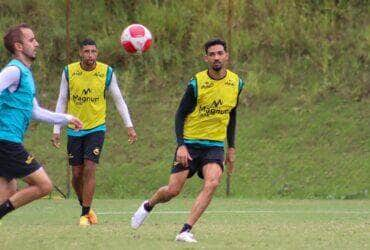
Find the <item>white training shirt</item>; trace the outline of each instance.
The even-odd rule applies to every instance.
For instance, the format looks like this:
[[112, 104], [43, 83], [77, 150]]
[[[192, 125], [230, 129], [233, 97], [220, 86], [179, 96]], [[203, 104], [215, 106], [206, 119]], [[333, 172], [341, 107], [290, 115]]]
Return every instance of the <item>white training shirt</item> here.
[[[128, 108], [123, 98], [120, 90], [118, 86], [117, 79], [115, 74], [113, 71], [111, 82], [109, 86], [108, 90], [114, 101], [116, 107], [126, 127], [133, 127]], [[56, 112], [61, 113], [65, 112], [68, 100], [68, 94], [69, 84], [66, 78], [64, 70], [61, 77], [60, 91], [56, 107]], [[54, 125], [54, 129], [53, 133], [60, 134], [61, 125]]]
[[[40, 107], [36, 98], [33, 98], [33, 105], [32, 118], [36, 120], [56, 124], [66, 125], [74, 117], [66, 114], [56, 113], [52, 112], [46, 109]], [[8, 66], [3, 69], [0, 73], [0, 95], [6, 88], [12, 93], [17, 90], [19, 83], [21, 73], [19, 68], [15, 66]]]

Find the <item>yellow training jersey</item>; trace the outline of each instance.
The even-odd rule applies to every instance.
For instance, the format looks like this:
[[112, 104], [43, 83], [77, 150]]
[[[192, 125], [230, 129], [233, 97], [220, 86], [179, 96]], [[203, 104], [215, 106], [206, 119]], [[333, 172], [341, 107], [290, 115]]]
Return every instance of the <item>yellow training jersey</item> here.
[[80, 119], [83, 123], [83, 130], [87, 130], [105, 124], [106, 110], [105, 90], [109, 86], [113, 72], [112, 68], [105, 64], [98, 62], [97, 61], [95, 69], [90, 71], [86, 71], [81, 68], [80, 62], [76, 62], [65, 67], [65, 73], [69, 86], [68, 113]]
[[243, 86], [243, 81], [238, 76], [238, 75], [228, 70], [225, 77], [219, 80], [215, 80], [209, 77], [207, 69], [196, 74], [189, 84], [192, 84], [194, 89], [197, 102], [194, 111], [186, 117], [184, 127], [184, 140], [206, 140], [223, 142], [226, 137], [226, 132], [229, 121], [229, 112], [237, 105], [238, 95]]

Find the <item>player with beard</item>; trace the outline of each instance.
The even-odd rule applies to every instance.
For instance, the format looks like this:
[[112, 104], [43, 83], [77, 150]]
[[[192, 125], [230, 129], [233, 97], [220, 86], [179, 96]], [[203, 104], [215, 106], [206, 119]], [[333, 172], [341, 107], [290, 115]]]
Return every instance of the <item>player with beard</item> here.
[[216, 189], [220, 182], [223, 170], [224, 154], [224, 141], [227, 136], [228, 147], [226, 155], [226, 163], [233, 164], [235, 160], [235, 144], [236, 110], [238, 102], [238, 97], [244, 85], [243, 81], [237, 75], [227, 69], [228, 55], [225, 42], [220, 39], [213, 39], [205, 43], [205, 54], [204, 59], [209, 65], [208, 69], [198, 73], [191, 79], [176, 114], [175, 125], [178, 146], [176, 151], [168, 185], [159, 188], [149, 200], [143, 202], [131, 219], [131, 225], [135, 230], [143, 223], [156, 204], [167, 202], [178, 195], [182, 189], [187, 179], [197, 173], [200, 178], [204, 179], [203, 187], [191, 209], [188, 219], [176, 237], [176, 241], [197, 242], [190, 231], [208, 206]]
[[[56, 108], [56, 112], [65, 112], [66, 106], [68, 106], [68, 112], [74, 115], [83, 121], [84, 125], [82, 129], [76, 132], [69, 128], [67, 129], [68, 141], [67, 148], [69, 159], [69, 163], [72, 167], [72, 185], [75, 191], [82, 210], [79, 222], [79, 226], [88, 226], [99, 223], [97, 217], [91, 206], [95, 190], [95, 172], [101, 153], [105, 136], [106, 127], [105, 123], [107, 103], [106, 102], [106, 91], [112, 96], [116, 107], [127, 129], [130, 144], [137, 140], [137, 136], [133, 126], [127, 106], [119, 89], [116, 76], [111, 67], [103, 63], [97, 61], [98, 53], [97, 45], [94, 40], [87, 38], [81, 42], [79, 52], [81, 61], [70, 64], [65, 67], [62, 74], [59, 97]], [[60, 144], [60, 126], [56, 125], [53, 132], [52, 142], [55, 147], [59, 148]]]
[[[73, 116], [65, 114], [54, 113], [40, 107], [37, 102], [35, 81], [31, 69], [31, 65], [36, 58], [36, 52], [39, 45], [31, 28], [25, 24], [20, 24], [9, 29], [3, 38], [5, 47], [13, 56], [11, 60], [0, 73], [0, 205], [0, 219], [11, 211], [29, 203], [46, 195], [51, 192], [53, 186], [44, 168], [36, 161], [34, 157], [27, 152], [23, 146], [24, 135], [31, 119], [52, 123], [64, 124], [65, 125], [69, 123], [73, 126], [78, 129], [82, 127], [81, 121]], [[17, 191], [17, 178], [21, 178], [29, 185]]]

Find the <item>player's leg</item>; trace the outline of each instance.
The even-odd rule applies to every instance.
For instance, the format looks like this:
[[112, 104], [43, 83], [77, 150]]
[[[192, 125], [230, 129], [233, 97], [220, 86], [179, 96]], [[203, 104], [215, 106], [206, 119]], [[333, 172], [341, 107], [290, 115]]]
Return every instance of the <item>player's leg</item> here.
[[203, 187], [191, 209], [188, 219], [180, 231], [179, 235], [176, 236], [176, 240], [188, 242], [196, 242], [193, 235], [190, 231], [194, 225], [203, 213], [208, 206], [212, 198], [214, 193], [220, 182], [223, 170], [224, 152], [223, 148], [219, 147], [212, 147], [210, 148], [204, 148], [201, 153], [198, 159], [200, 167], [198, 170], [199, 177], [204, 179]]
[[51, 181], [43, 168], [39, 168], [39, 169], [35, 171], [28, 176], [24, 177], [24, 182], [28, 183], [28, 187], [25, 188], [18, 191], [14, 194], [6, 201], [0, 206], [0, 218], [11, 211], [27, 204], [48, 194], [52, 191], [53, 186]]
[[96, 180], [95, 179], [96, 165], [93, 161], [85, 159], [85, 164], [83, 172], [83, 191], [82, 212], [82, 216], [87, 215], [89, 214], [95, 191]]
[[83, 137], [75, 136], [68, 136], [67, 149], [69, 160], [69, 165], [72, 166], [72, 186], [75, 191], [76, 194], [78, 199], [81, 206], [82, 208], [82, 203], [83, 175], [84, 160], [83, 141]]
[[20, 190], [10, 197], [10, 200], [15, 208], [20, 207], [32, 201], [43, 197], [47, 195], [52, 191], [53, 185], [44, 168], [40, 168], [28, 176], [27, 176], [22, 179], [28, 184], [28, 187]]
[[187, 222], [184, 225], [180, 232], [176, 237], [176, 241], [194, 242], [198, 242], [194, 238], [190, 231], [195, 224], [206, 209], [210, 203], [214, 193], [218, 186], [220, 182], [222, 174], [222, 169], [219, 164], [215, 163], [209, 163], [204, 166], [203, 169], [204, 183], [203, 187], [191, 209]]
[[180, 172], [174, 173], [171, 174], [168, 185], [162, 187], [158, 189], [152, 197], [148, 200], [143, 202], [135, 213], [131, 219], [131, 224], [132, 228], [136, 229], [142, 225], [144, 221], [148, 216], [150, 212], [154, 207], [157, 203], [163, 203], [167, 202], [178, 195], [181, 191], [187, 179], [190, 170], [185, 170]]
[[9, 180], [3, 177], [0, 177], [0, 204], [1, 204], [11, 197], [17, 190], [17, 183], [16, 179], [13, 179]]
[[75, 166], [72, 166], [72, 185], [81, 206], [82, 208], [83, 192], [83, 175], [84, 165], [79, 165]]
[[170, 176], [168, 185], [162, 187], [158, 189], [154, 195], [148, 200], [148, 204], [152, 209], [156, 204], [160, 203], [164, 203], [179, 195], [187, 179], [189, 172], [189, 170], [185, 170], [180, 172], [171, 174]]
[[[0, 174], [2, 183], [4, 186], [4, 179], [8, 180], [7, 190], [6, 193], [2, 191], [3, 199], [10, 193], [10, 197], [1, 203], [0, 208], [0, 219], [8, 213], [16, 208], [20, 207], [51, 192], [52, 188], [52, 184], [44, 169], [41, 166], [24, 148], [22, 144], [5, 141], [0, 141]], [[16, 178], [23, 178], [25, 182], [27, 182], [29, 186], [25, 188], [15, 192], [16, 188]]]
[[96, 184], [95, 174], [97, 165], [98, 165], [100, 156], [104, 141], [105, 135], [105, 131], [99, 131], [86, 135], [84, 139], [84, 159], [83, 182], [83, 191], [82, 212], [81, 217], [86, 217], [91, 224], [97, 224], [98, 222], [97, 216], [91, 208]]
[[177, 149], [176, 149], [174, 158], [173, 162], [173, 166], [171, 170], [171, 175], [169, 179], [168, 185], [162, 187], [158, 189], [152, 197], [148, 200], [143, 202], [132, 217], [131, 220], [131, 224], [132, 228], [136, 229], [142, 225], [144, 221], [148, 216], [150, 212], [156, 204], [160, 203], [164, 203], [170, 200], [178, 195], [181, 191], [187, 179], [191, 177], [197, 170], [197, 158], [199, 154], [199, 150], [195, 149], [190, 146], [188, 146], [189, 153], [193, 160], [190, 162], [188, 167], [185, 167], [176, 161], [176, 157]]
[[204, 181], [203, 187], [195, 202], [192, 207], [190, 214], [186, 223], [193, 226], [197, 221], [208, 206], [211, 201], [212, 197], [220, 182], [222, 174], [222, 168], [216, 163], [209, 163], [203, 167], [203, 171]]

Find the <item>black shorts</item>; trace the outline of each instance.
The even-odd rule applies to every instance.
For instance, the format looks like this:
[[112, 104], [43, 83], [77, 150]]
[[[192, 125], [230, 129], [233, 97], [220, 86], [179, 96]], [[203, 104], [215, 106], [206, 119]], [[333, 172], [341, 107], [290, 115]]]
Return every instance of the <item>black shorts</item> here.
[[188, 178], [191, 178], [196, 172], [199, 177], [203, 179], [203, 166], [209, 163], [216, 163], [220, 166], [223, 172], [224, 153], [224, 149], [221, 147], [195, 147], [191, 145], [186, 145], [187, 149], [188, 149], [189, 153], [193, 160], [189, 162], [188, 168], [184, 167], [181, 163], [176, 162], [176, 153], [177, 149], [176, 148], [174, 159], [173, 166], [170, 173], [177, 173], [182, 171], [189, 170]]
[[15, 178], [22, 178], [27, 176], [39, 169], [41, 166], [35, 159], [35, 158], [26, 151], [22, 144], [8, 141], [4, 140], [0, 140], [0, 176], [10, 181]]
[[67, 152], [68, 150], [69, 164], [72, 166], [76, 166], [83, 165], [85, 159], [90, 160], [98, 164], [105, 137], [105, 131], [96, 131], [98, 132], [93, 132], [81, 137], [69, 136], [68, 135]]

